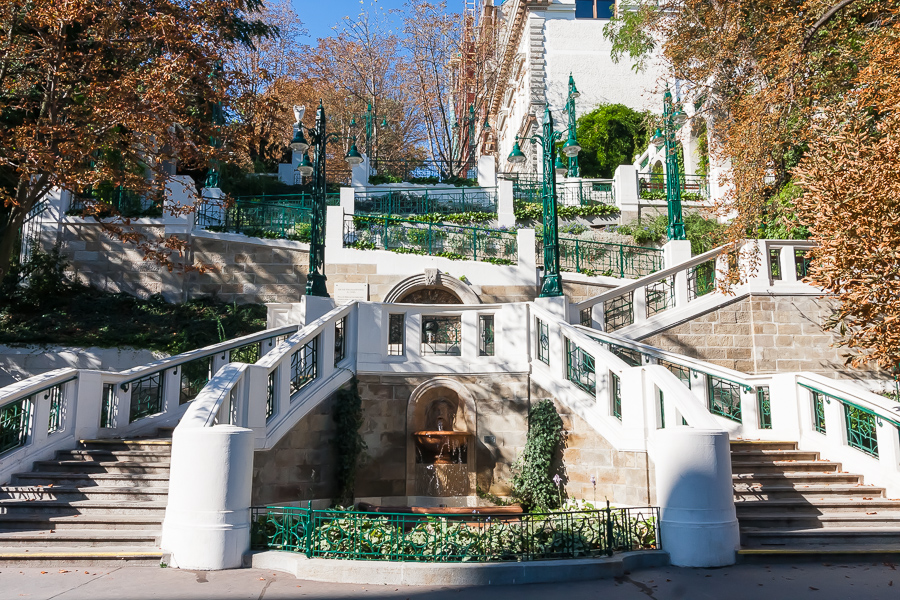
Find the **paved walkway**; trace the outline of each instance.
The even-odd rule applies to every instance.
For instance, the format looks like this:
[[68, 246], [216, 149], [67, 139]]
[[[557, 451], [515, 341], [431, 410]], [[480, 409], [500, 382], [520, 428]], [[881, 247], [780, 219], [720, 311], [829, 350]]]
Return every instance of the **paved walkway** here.
[[664, 600], [744, 599], [895, 600], [900, 596], [900, 570], [895, 565], [880, 562], [854, 565], [802, 564], [792, 565], [742, 565], [719, 569], [682, 569], [671, 567], [638, 571], [619, 579], [577, 583], [468, 588], [366, 586], [330, 584], [302, 581], [284, 573], [251, 569], [216, 572], [197, 572], [145, 567], [124, 567], [116, 569], [60, 569], [0, 568], [0, 599], [106, 600], [182, 599], [225, 600], [325, 599], [334, 600], [395, 598], [403, 600], [541, 600], [565, 599]]

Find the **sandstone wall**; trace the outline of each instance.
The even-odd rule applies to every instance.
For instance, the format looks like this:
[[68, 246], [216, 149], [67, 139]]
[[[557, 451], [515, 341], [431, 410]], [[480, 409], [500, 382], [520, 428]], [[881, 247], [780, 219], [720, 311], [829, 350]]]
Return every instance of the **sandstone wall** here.
[[748, 297], [641, 340], [644, 343], [747, 373], [756, 374], [797, 371], [806, 371], [847, 378], [861, 378], [882, 377], [877, 372], [849, 368], [845, 364], [848, 353], [836, 345], [838, 338], [834, 332], [826, 330], [821, 326], [831, 316], [833, 300], [812, 296], [766, 296]]

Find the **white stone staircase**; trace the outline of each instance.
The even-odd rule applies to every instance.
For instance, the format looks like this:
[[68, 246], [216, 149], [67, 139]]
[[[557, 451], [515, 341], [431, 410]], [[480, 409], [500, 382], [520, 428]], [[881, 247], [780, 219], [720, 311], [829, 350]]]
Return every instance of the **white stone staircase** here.
[[[78, 449], [57, 451], [55, 459], [35, 462], [33, 471], [15, 474], [9, 485], [0, 487], [0, 566], [102, 566], [121, 563], [158, 566], [162, 557], [159, 542], [168, 493], [171, 440], [166, 437], [149, 438], [81, 440]], [[172, 431], [160, 431], [162, 435], [170, 436]]]
[[841, 463], [821, 459], [819, 453], [798, 450], [796, 442], [750, 441], [733, 441], [731, 445], [733, 481], [736, 510], [740, 524], [743, 558], [764, 556], [770, 558], [780, 555], [900, 555], [900, 500], [888, 499], [883, 488], [865, 484], [862, 476], [843, 471]]

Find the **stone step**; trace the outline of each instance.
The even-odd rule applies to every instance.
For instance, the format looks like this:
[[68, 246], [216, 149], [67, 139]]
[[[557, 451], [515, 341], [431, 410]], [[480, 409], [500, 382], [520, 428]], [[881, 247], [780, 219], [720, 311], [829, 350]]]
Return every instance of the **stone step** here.
[[806, 461], [816, 461], [820, 459], [819, 452], [792, 450], [761, 450], [759, 451], [732, 451], [731, 455], [732, 459], [732, 464], [742, 464], [748, 462], [757, 462], [783, 460]]
[[129, 488], [134, 487], [168, 487], [169, 478], [168, 474], [99, 473], [55, 472], [29, 472], [12, 475], [10, 484], [16, 486], [30, 486], [44, 485], [82, 487], [100, 486]]
[[774, 484], [768, 483], [764, 485], [757, 482], [734, 482], [735, 501], [763, 501], [786, 498], [798, 498], [809, 499], [841, 497], [846, 498], [853, 498], [862, 501], [866, 498], [885, 498], [885, 489], [872, 486], [831, 484], [822, 485], [810, 484]]
[[0, 486], [0, 500], [34, 500], [39, 501], [56, 500], [69, 502], [83, 500], [106, 500], [122, 502], [165, 501], [168, 494], [168, 487], [158, 487], [89, 486], [89, 487], [55, 486]]
[[900, 527], [843, 527], [839, 528], [810, 528], [806, 529], [784, 528], [741, 528], [742, 544], [746, 547], [783, 547], [798, 548], [812, 546], [830, 546], [843, 545], [893, 547], [900, 550]]
[[0, 546], [5, 548], [38, 546], [42, 547], [67, 548], [77, 547], [84, 548], [96, 548], [117, 547], [121, 546], [159, 548], [159, 532], [144, 530], [75, 530], [55, 531], [47, 530], [29, 531], [17, 530], [7, 531], [0, 529]]
[[797, 443], [788, 441], [761, 441], [739, 440], [730, 441], [731, 451], [762, 450], [797, 450]]
[[40, 513], [48, 516], [81, 515], [159, 515], [160, 520], [165, 513], [166, 502], [118, 502], [102, 500], [89, 500], [70, 502], [55, 500], [39, 501], [17, 500], [0, 500], [0, 514], [7, 514], [11, 515]]
[[79, 446], [81, 449], [94, 450], [119, 450], [171, 452], [172, 439], [150, 438], [141, 438], [137, 439], [103, 439], [79, 440]]
[[170, 452], [139, 450], [75, 449], [57, 451], [55, 460], [70, 461], [126, 462], [138, 462], [169, 463], [171, 456]]
[[168, 474], [170, 465], [162, 463], [142, 462], [135, 461], [127, 462], [107, 462], [74, 460], [72, 461], [35, 461], [34, 466], [34, 472], [67, 472], [90, 473], [122, 473], [145, 474]]
[[733, 466], [733, 470], [737, 469], [738, 472], [768, 473], [799, 472], [841, 472], [841, 463], [825, 461], [785, 461], [777, 460], [773, 461], [767, 460], [750, 461], [748, 460]]
[[798, 472], [776, 473], [734, 473], [732, 478], [734, 483], [743, 482], [768, 484], [772, 483], [795, 484], [826, 484], [830, 483], [841, 484], [860, 484], [864, 480], [860, 475], [840, 472]]
[[158, 566], [162, 559], [162, 552], [157, 549], [127, 546], [108, 548], [63, 550], [58, 548], [33, 546], [29, 548], [13, 547], [0, 547], [0, 564], [4, 567], [39, 567], [43, 568], [70, 567], [109, 567], [126, 565], [133, 566]]
[[739, 519], [746, 513], [751, 513], [761, 511], [789, 513], [824, 514], [828, 513], [857, 514], [862, 518], [869, 513], [878, 515], [878, 511], [900, 515], [900, 501], [877, 498], [870, 500], [862, 500], [826, 497], [821, 498], [797, 499], [775, 499], [763, 501], [736, 501], [735, 505]]
[[900, 515], [896, 512], [883, 512], [870, 515], [857, 513], [831, 513], [823, 514], [758, 510], [739, 515], [739, 520], [741, 528], [776, 528], [809, 529], [820, 528], [825, 529], [840, 528], [883, 528], [900, 527]]
[[110, 515], [104, 514], [56, 516], [32, 512], [34, 513], [0, 514], [0, 529], [8, 531], [15, 530], [25, 530], [29, 531], [44, 530], [66, 531], [87, 529], [92, 530], [124, 531], [129, 530], [148, 530], [160, 532], [164, 514], [156, 513], [148, 515], [124, 515], [118, 514]]

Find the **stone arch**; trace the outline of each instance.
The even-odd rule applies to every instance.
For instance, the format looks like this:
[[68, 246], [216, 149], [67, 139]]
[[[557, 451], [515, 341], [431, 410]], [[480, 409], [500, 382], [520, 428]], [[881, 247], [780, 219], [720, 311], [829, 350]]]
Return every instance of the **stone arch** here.
[[[449, 294], [459, 299], [459, 304], [481, 304], [481, 299], [469, 287], [453, 277], [445, 276], [436, 269], [426, 269], [425, 273], [411, 276], [399, 281], [385, 296], [383, 302], [388, 303], [410, 302], [406, 299], [411, 296], [415, 300], [420, 300], [416, 303], [426, 303], [421, 301], [429, 299], [427, 293], [421, 293], [430, 290], [435, 290], [434, 300], [445, 299]], [[439, 301], [433, 303], [450, 304], [456, 302]]]

